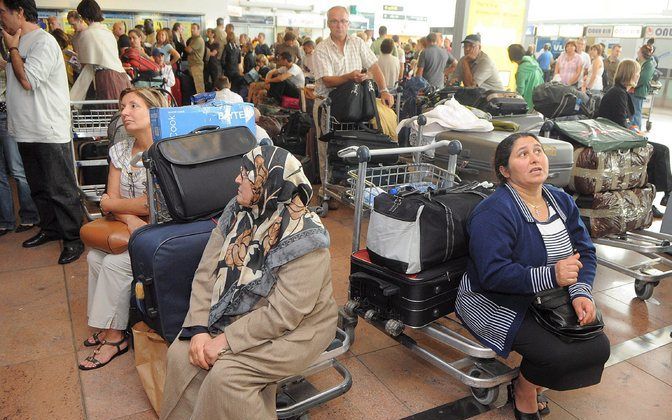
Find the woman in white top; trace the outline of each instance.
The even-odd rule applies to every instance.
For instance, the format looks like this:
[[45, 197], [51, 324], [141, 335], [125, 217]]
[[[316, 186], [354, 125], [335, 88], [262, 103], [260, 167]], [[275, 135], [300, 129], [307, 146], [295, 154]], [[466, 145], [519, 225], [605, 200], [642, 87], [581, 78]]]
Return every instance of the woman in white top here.
[[598, 44], [593, 44], [589, 50], [589, 55], [592, 63], [584, 78], [581, 90], [584, 92], [588, 91], [592, 93], [601, 93], [603, 89], [603, 80], [602, 76], [604, 71], [604, 65], [602, 57], [602, 47]]
[[[101, 211], [126, 224], [130, 233], [147, 223], [143, 220], [148, 214], [148, 199], [146, 195], [146, 173], [144, 169], [132, 167], [130, 161], [133, 156], [148, 149], [152, 143], [149, 109], [153, 107], [167, 107], [168, 105], [164, 95], [158, 91], [146, 88], [128, 88], [121, 93], [119, 103], [122, 121], [127, 132], [131, 137], [120, 141], [109, 148], [110, 161], [107, 189], [100, 202]], [[131, 294], [132, 271], [128, 251], [120, 254], [109, 254], [91, 248], [87, 257], [89, 267], [88, 282], [88, 325], [99, 330], [84, 341], [83, 345], [87, 347], [97, 347], [95, 351], [78, 365], [81, 370], [96, 369], [103, 366], [115, 357], [126, 352], [129, 346], [126, 332]]]

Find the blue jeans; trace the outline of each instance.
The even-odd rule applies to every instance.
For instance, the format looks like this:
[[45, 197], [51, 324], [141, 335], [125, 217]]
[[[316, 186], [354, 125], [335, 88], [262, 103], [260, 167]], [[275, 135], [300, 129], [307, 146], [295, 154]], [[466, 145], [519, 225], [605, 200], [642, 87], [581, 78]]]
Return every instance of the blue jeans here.
[[22, 224], [37, 224], [39, 220], [38, 212], [35, 204], [31, 197], [31, 192], [27, 182], [21, 157], [17, 144], [9, 135], [7, 131], [7, 114], [0, 112], [0, 229], [14, 229], [16, 224], [16, 220], [14, 212], [14, 205], [12, 193], [9, 181], [9, 176], [15, 179], [17, 188], [19, 203], [19, 216]]
[[643, 103], [645, 99], [637, 97], [630, 93], [634, 108], [634, 113], [632, 119], [632, 124], [637, 126], [640, 131], [642, 128], [642, 113]]

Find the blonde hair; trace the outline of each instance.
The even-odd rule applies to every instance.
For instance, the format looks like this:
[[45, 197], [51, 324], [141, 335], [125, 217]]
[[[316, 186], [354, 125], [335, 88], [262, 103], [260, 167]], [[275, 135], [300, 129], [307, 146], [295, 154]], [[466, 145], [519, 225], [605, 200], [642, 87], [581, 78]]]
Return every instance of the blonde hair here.
[[120, 95], [119, 100], [119, 106], [121, 109], [121, 102], [124, 97], [129, 93], [133, 93], [143, 100], [147, 107], [150, 108], [169, 107], [169, 104], [164, 93], [159, 90], [151, 88], [139, 87], [132, 87], [123, 90]]
[[637, 61], [630, 59], [623, 59], [618, 65], [615, 73], [614, 80], [614, 84], [619, 84], [627, 88], [632, 87], [636, 85], [637, 81], [633, 81], [634, 76], [640, 73], [641, 69], [640, 65]]

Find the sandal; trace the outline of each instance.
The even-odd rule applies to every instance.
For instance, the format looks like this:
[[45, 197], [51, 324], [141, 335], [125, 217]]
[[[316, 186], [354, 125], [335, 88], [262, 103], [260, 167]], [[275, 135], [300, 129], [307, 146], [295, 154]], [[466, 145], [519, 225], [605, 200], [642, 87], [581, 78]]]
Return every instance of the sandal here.
[[[86, 347], [93, 347], [102, 344], [102, 342], [99, 338], [99, 334], [103, 331], [98, 331], [84, 341], [83, 344]], [[89, 341], [91, 337], [92, 338], [94, 339], [94, 342]]]
[[550, 414], [549, 399], [543, 394], [541, 393], [537, 395], [537, 399], [538, 405], [543, 407], [538, 410], [538, 411], [541, 416], [545, 416], [549, 414]]
[[[78, 368], [81, 370], [91, 370], [100, 368], [104, 366], [110, 362], [118, 356], [122, 355], [128, 351], [130, 347], [130, 343], [124, 348], [122, 350], [121, 346], [124, 342], [128, 342], [129, 338], [130, 337], [126, 336], [122, 340], [115, 342], [109, 342], [104, 340], [99, 348], [95, 350], [92, 355], [87, 357], [85, 360], [94, 364], [94, 366], [85, 366], [79, 363]], [[117, 348], [117, 352], [105, 362], [101, 362], [97, 360], [95, 356], [100, 353], [100, 348], [105, 345], [114, 346]]]

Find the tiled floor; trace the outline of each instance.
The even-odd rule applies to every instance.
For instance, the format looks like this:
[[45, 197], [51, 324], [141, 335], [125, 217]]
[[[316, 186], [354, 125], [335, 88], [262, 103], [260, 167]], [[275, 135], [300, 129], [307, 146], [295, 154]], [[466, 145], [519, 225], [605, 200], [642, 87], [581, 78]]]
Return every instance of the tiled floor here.
[[[84, 258], [66, 267], [55, 265], [60, 249], [56, 242], [34, 249], [22, 249], [20, 243], [34, 232], [5, 235], [0, 242], [0, 419], [156, 419], [136, 373], [132, 352], [120, 357], [101, 370], [81, 373], [75, 366], [88, 352], [81, 344], [89, 330], [86, 324], [87, 266]], [[415, 414], [470, 395], [467, 387], [418, 357], [361, 319], [356, 330], [356, 339], [350, 351], [340, 358], [354, 378], [353, 387], [346, 395], [310, 412], [313, 419], [397, 419]], [[606, 368], [601, 385], [569, 392], [549, 392], [552, 412], [548, 419], [672, 419], [672, 344], [668, 344]], [[604, 267], [599, 267], [595, 288], [596, 300], [602, 309], [612, 346], [672, 324], [672, 280], [662, 283], [655, 289], [654, 298], [645, 303], [635, 299], [632, 279]], [[332, 267], [335, 295], [339, 305], [347, 300], [347, 282], [352, 230], [352, 211], [346, 207], [330, 213], [325, 221], [332, 238]], [[672, 112], [659, 111], [655, 116], [651, 138], [672, 145], [664, 136], [672, 130]], [[512, 419], [511, 407], [507, 406], [479, 415], [478, 419]], [[424, 339], [423, 343], [440, 353], [448, 360], [458, 359], [457, 352]], [[600, 248], [601, 255], [627, 260], [633, 256], [619, 250]], [[313, 380], [318, 387], [331, 382], [327, 374]], [[518, 359], [514, 355], [508, 363], [515, 364]]]

